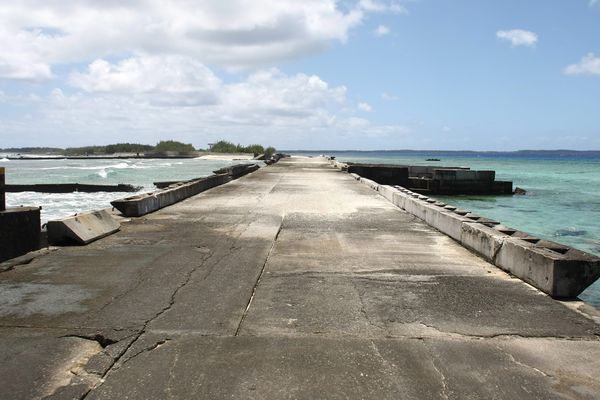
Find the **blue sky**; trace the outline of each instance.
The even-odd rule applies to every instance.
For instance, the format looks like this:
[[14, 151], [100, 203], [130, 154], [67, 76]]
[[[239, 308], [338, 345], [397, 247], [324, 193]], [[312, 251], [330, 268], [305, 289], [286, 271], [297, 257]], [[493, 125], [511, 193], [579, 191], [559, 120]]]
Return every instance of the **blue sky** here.
[[0, 49], [0, 146], [70, 146], [124, 142], [154, 143], [168, 137], [201, 146], [220, 138], [246, 144], [257, 142], [289, 149], [395, 149], [500, 150], [569, 148], [583, 150], [600, 149], [600, 2], [585, 0], [503, 1], [366, 0], [356, 1], [310, 0], [302, 2], [287, 0], [164, 2], [155, 0], [80, 2], [25, 0], [16, 4], [0, 5], [0, 42], [9, 44]]

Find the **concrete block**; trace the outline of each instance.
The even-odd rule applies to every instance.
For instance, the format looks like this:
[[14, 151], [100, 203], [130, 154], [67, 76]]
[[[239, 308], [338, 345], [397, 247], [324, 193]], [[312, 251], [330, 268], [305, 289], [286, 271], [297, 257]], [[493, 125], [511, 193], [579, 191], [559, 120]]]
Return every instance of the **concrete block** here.
[[356, 173], [362, 177], [374, 180], [380, 184], [393, 185], [405, 185], [408, 181], [408, 167], [397, 165], [375, 164], [369, 164], [349, 163], [347, 166], [348, 172], [352, 173]]
[[428, 203], [423, 202], [413, 197], [407, 197], [404, 207], [406, 211], [423, 220], [425, 220], [430, 212]]
[[441, 232], [460, 242], [462, 237], [462, 224], [468, 222], [472, 222], [472, 221], [458, 214], [446, 211], [441, 211], [437, 206], [430, 206], [433, 211], [429, 212], [425, 221], [429, 224]]
[[393, 197], [394, 193], [399, 192], [398, 190], [391, 186], [387, 185], [379, 185], [378, 191], [381, 194], [388, 200], [393, 203]]
[[488, 261], [493, 263], [497, 254], [505, 241], [509, 236], [499, 231], [477, 222], [464, 222], [461, 226], [462, 231], [461, 234], [460, 243], [467, 248], [473, 251]]
[[339, 169], [343, 171], [347, 171], [350, 172], [352, 171], [348, 171], [348, 166], [346, 163], [342, 163], [337, 161], [333, 161], [333, 165], [334, 167]]
[[120, 230], [120, 224], [105, 210], [100, 210], [87, 213], [82, 213], [75, 216], [47, 222], [48, 242], [52, 244], [77, 243], [77, 244], [84, 245], [109, 235]]
[[214, 187], [228, 182], [233, 178], [228, 174], [219, 174], [189, 182], [175, 184], [170, 186], [166, 189], [140, 195], [112, 201], [111, 204], [127, 217], [138, 217], [176, 203]]
[[[238, 164], [230, 166], [225, 167], [212, 172], [217, 175], [226, 174], [230, 176], [234, 179], [236, 179], [242, 176], [246, 175], [259, 169], [260, 167], [256, 164], [252, 164], [249, 163], [245, 164]], [[264, 160], [264, 154], [263, 157]]]
[[354, 179], [359, 180], [360, 180], [360, 176], [358, 174], [354, 173], [350, 173], [350, 177], [351, 175]]
[[362, 177], [360, 178], [360, 182], [368, 186], [374, 190], [378, 190], [379, 184], [376, 182], [372, 180]]
[[0, 212], [0, 262], [14, 258], [40, 248], [40, 207], [12, 207]]
[[505, 240], [496, 257], [495, 265], [507, 271], [551, 296], [559, 298], [575, 298], [587, 287], [600, 277], [600, 258], [574, 249], [568, 250], [565, 254], [548, 248], [537, 246], [536, 239], [518, 238], [511, 237]]
[[401, 191], [399, 191], [393, 193], [392, 202], [393, 204], [402, 209], [405, 209], [405, 204], [407, 196], [406, 194]]

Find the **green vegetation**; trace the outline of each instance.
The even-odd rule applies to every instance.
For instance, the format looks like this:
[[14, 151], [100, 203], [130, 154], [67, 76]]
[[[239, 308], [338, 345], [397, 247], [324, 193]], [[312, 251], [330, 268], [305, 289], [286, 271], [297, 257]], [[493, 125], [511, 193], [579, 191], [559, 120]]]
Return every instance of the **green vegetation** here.
[[78, 147], [68, 148], [64, 149], [63, 154], [67, 156], [93, 155], [97, 155], [106, 154], [105, 150], [105, 146], [86, 146], [84, 147]]
[[21, 148], [4, 148], [0, 149], [0, 152], [13, 153], [25, 153], [29, 154], [48, 155], [56, 155], [64, 153], [64, 149], [60, 148], [46, 147], [23, 147]]
[[154, 147], [150, 145], [137, 144], [127, 143], [119, 143], [115, 144], [107, 145], [105, 149], [106, 154], [123, 153], [143, 153], [148, 152], [154, 150]]
[[266, 148], [264, 153], [266, 158], [269, 158], [276, 153], [276, 149], [274, 147], [270, 146]]
[[120, 153], [143, 153], [154, 150], [154, 146], [140, 144], [124, 143], [118, 143], [105, 146], [92, 146], [65, 148], [62, 153], [67, 156], [92, 155], [106, 155]]
[[276, 152], [276, 149], [273, 147], [269, 147], [268, 146], [266, 150], [262, 145], [256, 144], [252, 144], [247, 146], [243, 146], [239, 144], [236, 145], [230, 142], [223, 140], [221, 140], [211, 145], [208, 151], [219, 153], [251, 153], [255, 155], [264, 154], [268, 157]]
[[[70, 147], [65, 149], [48, 147], [34, 147], [12, 148], [0, 149], [0, 151], [10, 153], [20, 153], [46, 155], [80, 156], [93, 155], [97, 156], [102, 155], [111, 155], [121, 153], [145, 154], [160, 153], [168, 153], [188, 154], [196, 151], [193, 145], [171, 140], [161, 141], [154, 146], [150, 145], [131, 143], [119, 143], [100, 146], [100, 145], [77, 147]], [[276, 151], [275, 147], [270, 146], [265, 149], [261, 144], [253, 144], [245, 146], [222, 140], [212, 144], [208, 151], [219, 153], [251, 153], [255, 155], [264, 154], [268, 158], [273, 155]]]
[[227, 141], [222, 140], [215, 143], [210, 146], [209, 151], [220, 153], [235, 153], [239, 152], [238, 147], [239, 149], [239, 146]]
[[196, 151], [192, 144], [186, 144], [171, 140], [167, 141], [161, 141], [154, 147], [154, 151], [160, 153], [169, 152], [188, 153]]

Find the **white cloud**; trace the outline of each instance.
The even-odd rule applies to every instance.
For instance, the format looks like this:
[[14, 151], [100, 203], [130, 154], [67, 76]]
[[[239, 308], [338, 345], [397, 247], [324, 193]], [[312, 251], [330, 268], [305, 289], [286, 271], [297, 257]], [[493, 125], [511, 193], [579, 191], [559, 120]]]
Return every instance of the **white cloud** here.
[[381, 37], [390, 34], [391, 32], [390, 28], [384, 25], [380, 25], [376, 28], [375, 33], [375, 35], [379, 37]]
[[399, 97], [385, 92], [383, 94], [382, 92], [381, 98], [386, 101], [395, 101], [399, 100]]
[[564, 73], [568, 75], [600, 75], [600, 57], [595, 56], [593, 53], [589, 53], [583, 57], [579, 63], [569, 65], [564, 69]]
[[[262, 142], [281, 143], [295, 141], [303, 147], [319, 138], [359, 138], [365, 135], [393, 137], [406, 134], [406, 128], [394, 125], [381, 126], [355, 116], [362, 111], [347, 103], [345, 86], [333, 87], [316, 75], [285, 74], [271, 67], [281, 62], [324, 50], [334, 42], [345, 42], [352, 30], [364, 22], [369, 13], [405, 13], [401, 2], [394, 0], [308, 0], [300, 2], [293, 0], [174, 0], [167, 2], [159, 0], [103, 1], [21, 0], [0, 2], [0, 79], [39, 81], [55, 79], [55, 91], [35, 99], [23, 95], [19, 100], [19, 111], [4, 116], [0, 123], [0, 131], [9, 132], [19, 143], [45, 145], [60, 141], [64, 146], [127, 140], [151, 143], [161, 138], [171, 137], [199, 144], [224, 137], [241, 142]], [[224, 69], [233, 73], [225, 83], [216, 72]], [[9, 93], [0, 97], [14, 106], [16, 99]], [[61, 80], [69, 68], [78, 70], [67, 73], [66, 81]], [[24, 122], [24, 114], [31, 114], [31, 121]]]
[[451, 132], [452, 130], [451, 128], [447, 126], [443, 126], [442, 129], [443, 132]]
[[[16, 116], [10, 120], [0, 122], [0, 130], [11, 131], [20, 143], [35, 143], [39, 146], [53, 144], [70, 146], [121, 141], [126, 137], [128, 141], [154, 143], [160, 139], [171, 138], [204, 146], [209, 142], [223, 138], [242, 143], [260, 142], [274, 144], [279, 147], [295, 148], [321, 144], [336, 148], [340, 139], [347, 145], [373, 137], [395, 140], [408, 134], [408, 128], [396, 125], [378, 125], [356, 116], [361, 110], [348, 106], [345, 86], [331, 86], [317, 75], [297, 74], [286, 74], [276, 69], [259, 70], [236, 82], [223, 82], [206, 66], [188, 58], [171, 56], [140, 55], [114, 63], [103, 60], [95, 60], [85, 70], [71, 74], [71, 88], [54, 90], [42, 99], [21, 99], [33, 116], [32, 121], [24, 123]], [[168, 84], [171, 69], [187, 71], [184, 75], [172, 77], [173, 87]], [[156, 68], [156, 74], [146, 73]], [[361, 108], [370, 108], [365, 102]]]
[[152, 56], [144, 56], [132, 57], [121, 61], [117, 64], [113, 64], [101, 59], [95, 61], [90, 64], [86, 73], [75, 72], [70, 75], [69, 82], [72, 86], [82, 89], [88, 92], [125, 93], [142, 97], [150, 102], [189, 106], [203, 104], [211, 104], [217, 102], [218, 92], [220, 81], [211, 70], [202, 64], [188, 57], [178, 56]]
[[402, 13], [408, 13], [401, 1], [397, 0], [388, 1], [372, 0], [360, 0], [358, 4], [358, 8], [368, 12], [378, 12], [380, 13], [385, 12], [389, 12], [397, 14]]
[[373, 111], [371, 105], [365, 102], [360, 102], [357, 107], [360, 111], [369, 112]]
[[50, 79], [53, 77], [50, 66], [43, 58], [41, 54], [45, 40], [44, 34], [39, 31], [35, 31], [23, 30], [15, 32], [9, 32], [6, 26], [0, 23], [0, 43], [2, 43], [2, 50], [0, 50], [0, 78], [31, 81], [40, 81]]
[[589, 0], [589, 6], [591, 7], [598, 3], [599, 0]]
[[382, 12], [400, 13], [405, 10], [399, 1], [359, 0], [342, 9], [338, 0], [224, 0], [217, 2], [213, 0], [173, 0], [168, 2], [156, 0], [138, 0], [126, 2], [83, 0], [74, 3], [57, 0], [22, 0], [0, 3], [0, 78], [38, 80], [51, 79], [53, 65], [87, 62], [100, 58], [122, 57], [137, 54], [168, 54], [189, 56], [206, 64], [220, 65], [229, 68], [249, 68], [271, 66], [280, 62], [323, 50], [333, 41], [346, 41], [350, 30], [361, 24], [367, 13]]
[[512, 29], [514, 30], [503, 31], [503, 30], [495, 32], [498, 39], [509, 41], [513, 47], [520, 46], [526, 46], [531, 47], [535, 46], [538, 40], [538, 35], [535, 33], [530, 31], [519, 29]]

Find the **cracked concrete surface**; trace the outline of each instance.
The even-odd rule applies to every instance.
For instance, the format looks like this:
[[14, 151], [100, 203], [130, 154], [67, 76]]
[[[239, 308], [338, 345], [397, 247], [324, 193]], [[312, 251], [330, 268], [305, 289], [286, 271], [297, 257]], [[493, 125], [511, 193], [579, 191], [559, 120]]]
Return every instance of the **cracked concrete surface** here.
[[124, 222], [119, 233], [81, 248], [62, 248], [0, 269], [0, 393], [7, 398], [97, 399], [280, 398], [462, 399], [466, 398], [525, 399], [600, 399], [600, 327], [579, 302], [565, 306], [480, 259], [344, 173], [332, 169], [324, 159], [293, 157], [150, 215]]

